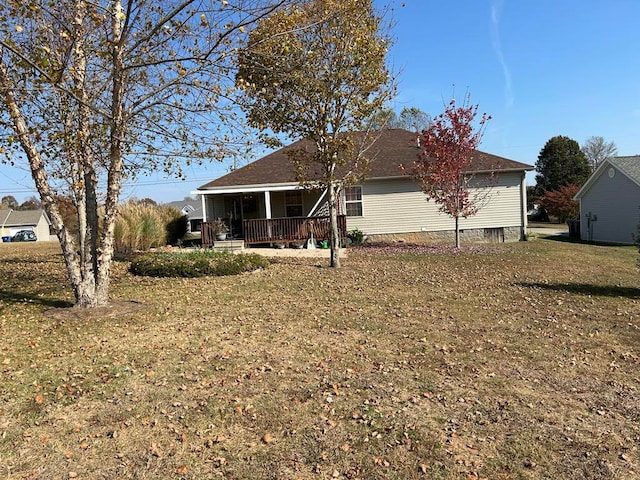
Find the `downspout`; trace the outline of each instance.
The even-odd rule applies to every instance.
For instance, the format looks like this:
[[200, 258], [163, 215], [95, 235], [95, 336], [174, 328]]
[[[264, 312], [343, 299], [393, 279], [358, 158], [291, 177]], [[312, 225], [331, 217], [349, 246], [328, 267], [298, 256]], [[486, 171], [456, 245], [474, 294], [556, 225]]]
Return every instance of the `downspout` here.
[[527, 241], [527, 230], [528, 226], [527, 209], [527, 199], [526, 176], [526, 172], [523, 171], [522, 175], [520, 193], [521, 191], [521, 234], [520, 241]]
[[591, 242], [593, 241], [594, 226], [593, 223], [598, 219], [597, 215], [593, 214], [591, 213], [593, 212], [588, 212], [585, 216], [587, 219], [587, 225], [588, 241]]

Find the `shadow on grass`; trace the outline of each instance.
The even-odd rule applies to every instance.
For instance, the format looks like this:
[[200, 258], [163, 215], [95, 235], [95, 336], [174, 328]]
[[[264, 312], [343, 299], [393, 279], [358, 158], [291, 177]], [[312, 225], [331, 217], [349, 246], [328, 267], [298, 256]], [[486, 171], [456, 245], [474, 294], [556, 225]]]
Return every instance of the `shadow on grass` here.
[[33, 264], [39, 265], [44, 264], [52, 263], [57, 265], [61, 263], [62, 254], [59, 254], [45, 259], [39, 258], [34, 258], [16, 257], [4, 258], [0, 259], [0, 264], [14, 265]]
[[604, 247], [622, 247], [637, 248], [633, 245], [627, 244], [605, 242], [593, 241], [589, 241], [569, 236], [565, 234], [559, 234], [557, 235], [547, 235], [540, 237], [546, 240], [550, 240], [565, 243], [571, 243], [578, 244], [599, 246]]
[[0, 289], [0, 301], [10, 305], [17, 304], [32, 303], [30, 304], [39, 305], [50, 308], [68, 308], [73, 306], [74, 304], [68, 301], [54, 298], [43, 297], [29, 293], [23, 293], [15, 291], [11, 291]]
[[640, 288], [636, 287], [627, 287], [611, 285], [599, 285], [583, 283], [553, 283], [531, 282], [519, 282], [518, 285], [528, 288], [536, 288], [544, 290], [559, 291], [583, 295], [597, 296], [616, 297], [622, 297], [636, 299], [640, 299]]

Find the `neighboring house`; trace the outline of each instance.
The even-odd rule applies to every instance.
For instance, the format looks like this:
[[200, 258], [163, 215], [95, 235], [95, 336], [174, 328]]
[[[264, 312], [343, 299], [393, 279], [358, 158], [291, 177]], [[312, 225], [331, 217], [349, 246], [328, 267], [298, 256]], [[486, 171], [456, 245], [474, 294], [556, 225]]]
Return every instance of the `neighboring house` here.
[[50, 222], [44, 210], [30, 210], [20, 211], [9, 209], [2, 209], [0, 212], [0, 233], [2, 237], [8, 236], [12, 236], [20, 230], [32, 230], [36, 235], [38, 241], [48, 241], [50, 238], [49, 228]]
[[[414, 133], [400, 129], [390, 129], [381, 132], [367, 152], [370, 163], [368, 174], [363, 183], [342, 190], [339, 211], [346, 215], [346, 230], [359, 229], [371, 240], [394, 240], [415, 241], [453, 238], [454, 219], [438, 211], [438, 205], [428, 200], [415, 182], [401, 172], [399, 165], [412, 163], [419, 153]], [[201, 195], [205, 223], [219, 217], [228, 222], [235, 237], [243, 237], [246, 220], [291, 217], [310, 217], [328, 215], [326, 192], [303, 190], [295, 179], [293, 166], [287, 153], [289, 149], [313, 149], [312, 142], [301, 140], [206, 184], [191, 193]], [[516, 241], [526, 237], [526, 193], [525, 172], [534, 168], [529, 165], [477, 151], [474, 158], [473, 168], [479, 188], [491, 190], [488, 200], [476, 216], [460, 220], [462, 240]]]
[[620, 156], [604, 160], [573, 198], [580, 202], [580, 232], [582, 240], [629, 244], [634, 243], [634, 237], [638, 232], [638, 227], [640, 220], [640, 156]]
[[188, 222], [187, 233], [193, 233], [200, 232], [203, 219], [202, 201], [198, 200], [184, 200], [180, 201], [168, 202], [167, 205], [180, 211], [183, 215], [187, 216]]

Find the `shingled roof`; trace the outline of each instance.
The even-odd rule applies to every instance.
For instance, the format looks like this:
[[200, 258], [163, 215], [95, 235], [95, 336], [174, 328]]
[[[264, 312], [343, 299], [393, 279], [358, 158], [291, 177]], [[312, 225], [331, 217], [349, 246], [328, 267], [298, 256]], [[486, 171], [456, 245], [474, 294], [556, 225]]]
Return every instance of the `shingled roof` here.
[[586, 194], [597, 180], [612, 166], [616, 167], [620, 171], [633, 182], [640, 187], [640, 155], [633, 156], [625, 156], [611, 157], [602, 162], [598, 168], [589, 178], [572, 198], [579, 200]]
[[5, 227], [34, 226], [38, 224], [44, 212], [43, 210], [29, 210], [23, 211], [4, 209], [0, 211], [0, 224]]
[[636, 155], [637, 156], [627, 156], [613, 157], [608, 159], [609, 163], [615, 166], [636, 183], [640, 186], [640, 156]]
[[[290, 149], [312, 151], [315, 147], [310, 140], [299, 140], [292, 144], [269, 154], [243, 167], [201, 186], [199, 190], [255, 185], [298, 183], [295, 177], [294, 170], [291, 160], [287, 153]], [[370, 166], [367, 175], [367, 179], [378, 178], [403, 177], [400, 165], [409, 165], [417, 158], [419, 151], [417, 146], [415, 133], [401, 129], [388, 129], [379, 133], [371, 147], [367, 150], [366, 155], [370, 162]], [[529, 165], [476, 150], [470, 172], [528, 171], [534, 168]]]

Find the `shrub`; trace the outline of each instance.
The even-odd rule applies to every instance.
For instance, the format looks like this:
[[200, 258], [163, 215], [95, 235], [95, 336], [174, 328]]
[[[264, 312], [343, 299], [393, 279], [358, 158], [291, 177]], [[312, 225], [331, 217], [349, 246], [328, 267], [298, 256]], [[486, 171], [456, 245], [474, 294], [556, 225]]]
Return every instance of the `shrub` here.
[[[180, 214], [170, 219], [167, 223], [166, 226], [167, 243], [171, 245], [177, 245], [183, 238], [187, 234], [188, 226], [188, 218], [184, 215]], [[181, 213], [174, 209], [173, 209], [177, 213]]]
[[356, 228], [348, 232], [347, 236], [350, 240], [353, 245], [362, 245], [362, 244], [364, 240], [364, 234], [360, 229]]
[[207, 250], [202, 250], [191, 252], [159, 253], [152, 253], [141, 255], [133, 260], [130, 267], [130, 272], [136, 275], [159, 277], [192, 277], [233, 275], [248, 272], [267, 267], [269, 263], [267, 259], [257, 254], [234, 254], [227, 252], [218, 252]]

